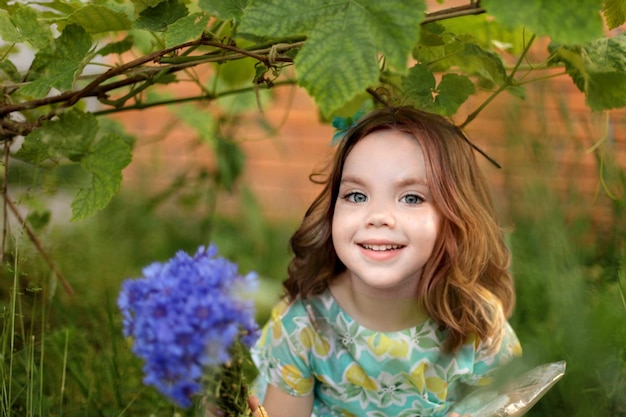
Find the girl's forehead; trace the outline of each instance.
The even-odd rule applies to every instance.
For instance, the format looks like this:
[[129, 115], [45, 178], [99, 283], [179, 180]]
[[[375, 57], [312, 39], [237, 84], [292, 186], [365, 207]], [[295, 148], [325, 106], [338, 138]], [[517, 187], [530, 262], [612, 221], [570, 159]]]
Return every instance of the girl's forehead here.
[[425, 178], [425, 160], [421, 146], [415, 137], [407, 133], [396, 130], [383, 130], [370, 133], [357, 142], [347, 156], [343, 168], [343, 173], [350, 172], [359, 172], [366, 175], [374, 175], [385, 173], [390, 175], [395, 172], [400, 176], [417, 176]]

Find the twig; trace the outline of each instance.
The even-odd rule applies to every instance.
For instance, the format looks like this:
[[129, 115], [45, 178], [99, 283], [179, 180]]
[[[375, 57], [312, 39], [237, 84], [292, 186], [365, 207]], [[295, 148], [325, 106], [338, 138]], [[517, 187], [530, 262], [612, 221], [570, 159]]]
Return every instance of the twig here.
[[381, 104], [385, 106], [389, 106], [389, 104], [387, 100], [380, 94], [379, 95], [379, 91], [375, 90], [372, 88], [367, 88], [366, 90], [368, 94], [370, 94], [374, 99], [376, 101]]
[[520, 66], [528, 52], [535, 39], [535, 34], [530, 39], [528, 43], [525, 47], [521, 55], [513, 69], [509, 75], [500, 87], [495, 91], [475, 110], [470, 114], [469, 114], [465, 120], [459, 127], [463, 128], [478, 116], [479, 113], [497, 96], [503, 91], [510, 86], [513, 85], [515, 75]]
[[[120, 113], [126, 111], [139, 110], [143, 110], [148, 108], [166, 105], [178, 104], [195, 101], [208, 100], [215, 100], [226, 96], [248, 92], [252, 92], [258, 86], [245, 87], [240, 89], [229, 90], [221, 93], [213, 94], [206, 94], [159, 101], [153, 101], [148, 103], [140, 102], [136, 104], [118, 108], [99, 110], [91, 113], [97, 116], [114, 113]], [[297, 84], [297, 80], [293, 79], [289, 79], [273, 83], [273, 87], [276, 87], [284, 85], [292, 85]]]
[[62, 284], [65, 289], [70, 295], [74, 295], [74, 290], [43, 247], [34, 232], [20, 213], [18, 209], [5, 191], [4, 196], [5, 204], [9, 207], [20, 223], [23, 226], [31, 240], [48, 265]]
[[[82, 98], [95, 96], [99, 97], [112, 90], [141, 82], [166, 69], [171, 73], [175, 72], [204, 63], [209, 62], [234, 60], [252, 56], [265, 62], [269, 59], [263, 55], [269, 53], [273, 48], [264, 48], [250, 51], [205, 40], [198, 40], [163, 50], [157, 51], [111, 69], [99, 75], [81, 90], [65, 92], [55, 96], [9, 105], [0, 105], [0, 121], [5, 116], [11, 113], [63, 102], [64, 107], [75, 103]], [[150, 62], [167, 62], [163, 57], [173, 51], [195, 46], [197, 45], [207, 45], [230, 50], [228, 54], [217, 55], [213, 53], [197, 57], [189, 57], [183, 62], [176, 62], [170, 65], [160, 65], [148, 68], [142, 68], [141, 66]], [[301, 46], [304, 42], [297, 42], [290, 44], [281, 44], [281, 52]], [[130, 74], [130, 76], [122, 80], [105, 84], [105, 82], [115, 77]], [[141, 68], [141, 72], [134, 73], [130, 70]], [[293, 60], [285, 58], [289, 63]]]
[[462, 6], [448, 8], [435, 12], [427, 13], [425, 18], [421, 22], [422, 25], [436, 21], [439, 21], [463, 16], [481, 14], [486, 13], [486, 10], [480, 6], [479, 2], [471, 2], [470, 4]]
[[2, 194], [5, 198], [4, 197], [3, 214], [3, 219], [2, 238], [0, 250], [0, 264], [2, 264], [4, 260], [4, 255], [6, 248], [7, 235], [8, 225], [8, 215], [6, 198], [7, 194], [8, 186], [8, 168], [9, 158], [10, 144], [10, 140], [6, 139], [4, 145], [4, 176], [2, 186]]

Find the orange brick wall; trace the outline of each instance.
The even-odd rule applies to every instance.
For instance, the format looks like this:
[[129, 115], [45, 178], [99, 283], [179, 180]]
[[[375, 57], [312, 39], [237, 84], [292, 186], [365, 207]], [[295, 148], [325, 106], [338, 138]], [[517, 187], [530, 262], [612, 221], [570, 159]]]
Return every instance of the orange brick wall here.
[[[504, 92], [490, 103], [466, 129], [471, 139], [505, 167], [501, 170], [496, 169], [479, 156], [480, 161], [493, 186], [498, 205], [505, 209], [511, 202], [511, 190], [534, 176], [549, 181], [555, 192], [561, 194], [577, 189], [586, 198], [585, 205], [593, 203], [596, 217], [606, 218], [610, 205], [601, 189], [599, 170], [593, 153], [588, 152], [606, 133], [607, 120], [611, 121], [612, 135], [607, 139], [608, 147], [622, 168], [626, 168], [626, 110], [611, 111], [607, 114], [594, 114], [584, 105], [584, 95], [577, 90], [566, 75], [557, 78], [536, 83], [529, 87], [524, 102]], [[273, 90], [275, 100], [265, 108], [263, 116], [253, 111], [237, 130], [235, 137], [244, 150], [247, 160], [242, 184], [249, 186], [256, 196], [266, 217], [276, 219], [300, 218], [320, 188], [309, 181], [309, 174], [316, 168], [321, 167], [330, 154], [330, 144], [333, 128], [320, 122], [314, 103], [305, 92], [295, 87], [280, 87]], [[173, 179], [193, 164], [213, 165], [213, 157], [208, 146], [198, 146], [194, 132], [180, 123], [163, 107], [137, 112], [127, 112], [116, 115], [138, 139], [133, 161], [125, 171], [123, 190], [150, 190], [157, 192], [166, 188]], [[486, 93], [471, 97], [454, 118], [458, 124], [486, 99]], [[552, 155], [551, 165], [539, 168], [532, 140], [544, 147], [543, 153]], [[218, 207], [222, 212], [234, 212], [237, 208], [237, 199], [223, 198]], [[278, 131], [275, 136], [257, 127], [256, 120], [262, 117]], [[216, 109], [212, 104], [204, 104], [208, 119]], [[624, 190], [613, 188], [614, 193], [624, 197]], [[545, 45], [537, 45], [538, 54], [545, 52]], [[181, 86], [176, 86], [177, 92], [185, 92]], [[522, 132], [526, 137], [522, 142], [519, 137]], [[157, 140], [166, 133], [165, 139]]]

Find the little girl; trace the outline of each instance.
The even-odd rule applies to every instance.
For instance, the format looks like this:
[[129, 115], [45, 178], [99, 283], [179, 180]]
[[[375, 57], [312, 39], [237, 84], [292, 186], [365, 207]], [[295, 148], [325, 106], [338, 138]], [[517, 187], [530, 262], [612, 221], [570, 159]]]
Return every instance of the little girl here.
[[252, 355], [259, 372], [255, 390], [270, 417], [391, 416], [446, 416], [467, 387], [488, 384], [491, 372], [522, 353], [518, 340], [507, 321], [514, 304], [513, 282], [508, 270], [510, 257], [497, 222], [488, 187], [474, 157], [472, 146], [462, 132], [445, 118], [408, 107], [396, 107], [373, 110], [348, 131], [339, 146], [323, 189], [313, 202], [290, 242], [294, 254], [284, 286], [287, 296], [274, 308]]

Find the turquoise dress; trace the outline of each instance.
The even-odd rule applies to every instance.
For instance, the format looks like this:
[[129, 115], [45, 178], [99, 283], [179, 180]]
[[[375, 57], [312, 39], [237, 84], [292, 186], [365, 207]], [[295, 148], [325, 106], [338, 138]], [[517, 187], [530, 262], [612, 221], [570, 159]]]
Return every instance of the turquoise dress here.
[[445, 416], [451, 406], [459, 397], [463, 384], [479, 386], [490, 383], [489, 372], [522, 354], [520, 344], [512, 328], [507, 324], [500, 349], [494, 353], [487, 353], [486, 345], [473, 338], [469, 339], [456, 354], [442, 354], [441, 349], [447, 334], [434, 321], [428, 320], [416, 327], [396, 332], [379, 332], [362, 327], [341, 309], [328, 291], [309, 300], [298, 300], [290, 304], [283, 300], [275, 306], [259, 340], [252, 350], [252, 357], [259, 371], [259, 375], [252, 390], [262, 401], [268, 382], [293, 396], [302, 396], [314, 393], [313, 417], [355, 416], [381, 417], [394, 416]]

